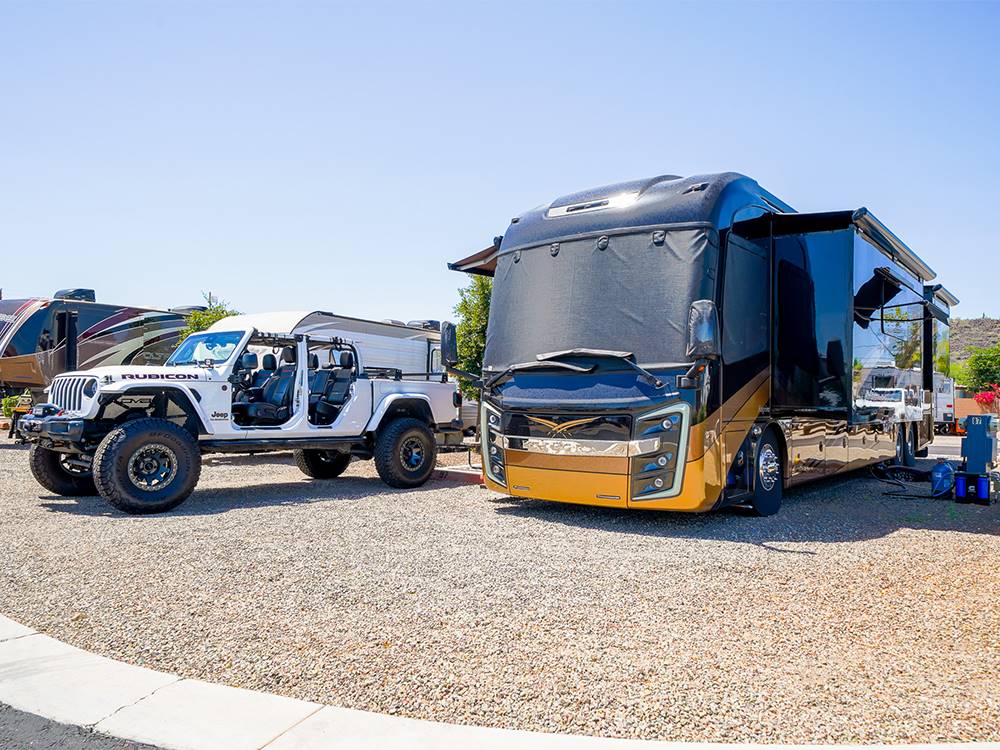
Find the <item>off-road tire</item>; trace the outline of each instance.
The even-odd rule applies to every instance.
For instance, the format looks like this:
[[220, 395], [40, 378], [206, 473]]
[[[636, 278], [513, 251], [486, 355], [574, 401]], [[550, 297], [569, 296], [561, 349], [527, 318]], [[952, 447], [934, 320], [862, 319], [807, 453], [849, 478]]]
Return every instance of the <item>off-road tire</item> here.
[[[144, 418], [128, 422], [109, 433], [99, 445], [93, 461], [95, 482], [99, 493], [109, 504], [126, 513], [137, 515], [160, 513], [170, 510], [185, 500], [195, 488], [201, 472], [201, 455], [195, 438], [184, 428], [162, 419]], [[173, 454], [172, 478], [162, 488], [141, 489], [130, 475], [130, 463], [144, 447], [163, 446]]]
[[92, 472], [71, 472], [64, 467], [61, 460], [62, 454], [35, 444], [29, 450], [29, 466], [33, 476], [42, 487], [57, 495], [73, 497], [93, 496], [98, 494]]
[[[413, 418], [399, 418], [384, 426], [378, 432], [375, 443], [374, 459], [379, 476], [387, 485], [397, 488], [412, 488], [420, 486], [428, 480], [435, 467], [437, 447], [434, 435], [425, 423]], [[404, 456], [408, 446], [412, 448], [419, 444], [422, 455], [420, 465], [409, 467]]]
[[340, 476], [350, 464], [352, 457], [350, 453], [332, 450], [299, 449], [294, 451], [295, 462], [300, 471], [311, 478], [320, 479], [331, 479]]
[[780, 509], [782, 501], [784, 474], [782, 463], [782, 448], [775, 431], [770, 428], [763, 432], [757, 443], [754, 462], [753, 495], [750, 506], [754, 514], [760, 516], [768, 516], [776, 514]]

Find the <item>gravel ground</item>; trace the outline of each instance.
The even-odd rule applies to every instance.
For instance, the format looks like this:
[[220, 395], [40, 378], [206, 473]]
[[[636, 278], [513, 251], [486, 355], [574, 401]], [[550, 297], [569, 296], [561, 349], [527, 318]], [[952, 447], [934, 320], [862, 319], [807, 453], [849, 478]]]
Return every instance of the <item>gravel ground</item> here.
[[435, 481], [416, 491], [391, 491], [378, 481], [369, 462], [356, 464], [338, 481], [310, 482], [283, 456], [212, 458], [206, 462], [198, 492], [169, 515], [139, 518], [113, 513], [97, 498], [68, 499], [47, 495], [30, 479], [24, 450], [0, 441], [0, 612], [57, 638], [111, 657], [188, 676], [333, 704], [441, 721], [614, 736], [707, 741], [806, 742], [912, 742], [1000, 739], [1000, 508], [884, 497], [885, 487], [866, 476], [831, 480], [791, 493], [780, 515], [762, 520], [730, 512], [701, 516], [624, 512], [502, 498], [478, 487]]

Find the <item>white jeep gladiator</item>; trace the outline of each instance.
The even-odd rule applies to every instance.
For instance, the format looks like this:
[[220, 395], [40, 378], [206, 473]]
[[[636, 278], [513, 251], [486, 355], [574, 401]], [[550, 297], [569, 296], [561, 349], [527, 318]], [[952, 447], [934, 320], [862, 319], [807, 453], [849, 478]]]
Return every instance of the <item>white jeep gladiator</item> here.
[[160, 513], [175, 507], [190, 495], [199, 480], [202, 454], [217, 452], [254, 453], [293, 449], [299, 469], [313, 478], [337, 478], [354, 458], [374, 459], [380, 478], [391, 487], [410, 488], [424, 484], [434, 469], [438, 445], [461, 443], [460, 394], [442, 373], [406, 373], [386, 367], [365, 368], [364, 351], [347, 338], [314, 335], [313, 330], [272, 333], [241, 325], [237, 315], [183, 341], [163, 366], [116, 366], [69, 373], [56, 377], [47, 391], [47, 401], [19, 420], [18, 433], [31, 444], [30, 467], [37, 481], [54, 494], [74, 496], [98, 494], [115, 507], [130, 514]]

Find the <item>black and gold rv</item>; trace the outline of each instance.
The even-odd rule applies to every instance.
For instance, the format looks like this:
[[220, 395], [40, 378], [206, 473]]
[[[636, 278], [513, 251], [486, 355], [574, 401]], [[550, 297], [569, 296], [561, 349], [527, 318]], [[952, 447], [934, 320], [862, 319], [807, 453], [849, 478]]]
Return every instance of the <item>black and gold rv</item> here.
[[[934, 341], [946, 335], [949, 307], [958, 301], [933, 281], [935, 273], [867, 210], [801, 214], [743, 175], [728, 173], [689, 177], [663, 176], [576, 193], [515, 217], [504, 235], [483, 251], [450, 265], [451, 269], [494, 277], [482, 378], [481, 427], [484, 473], [489, 488], [516, 496], [628, 508], [701, 511], [744, 503], [763, 515], [777, 512], [785, 486], [887, 460], [911, 461], [934, 437], [929, 397], [934, 369], [943, 365]], [[905, 373], [905, 409], [891, 400], [884, 373]], [[916, 368], [924, 389], [912, 387]]]

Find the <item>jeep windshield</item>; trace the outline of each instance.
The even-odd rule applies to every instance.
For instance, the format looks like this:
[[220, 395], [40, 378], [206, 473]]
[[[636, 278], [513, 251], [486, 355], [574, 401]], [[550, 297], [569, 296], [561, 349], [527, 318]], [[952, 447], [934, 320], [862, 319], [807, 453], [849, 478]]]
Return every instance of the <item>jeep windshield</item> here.
[[[718, 248], [715, 233], [705, 227], [667, 230], [661, 240], [648, 230], [610, 235], [606, 238], [588, 237], [501, 252], [494, 276], [484, 367], [487, 371], [498, 372], [518, 363], [529, 362], [546, 352], [580, 349], [632, 352], [638, 365], [654, 368], [686, 361], [688, 311], [693, 300], [714, 297], [718, 260]], [[604, 357], [602, 367], [629, 367], [626, 363]]]
[[177, 366], [203, 363], [209, 360], [216, 364], [221, 364], [227, 362], [233, 354], [243, 337], [243, 332], [213, 332], [194, 334], [186, 338], [173, 353], [166, 362], [166, 366]]

